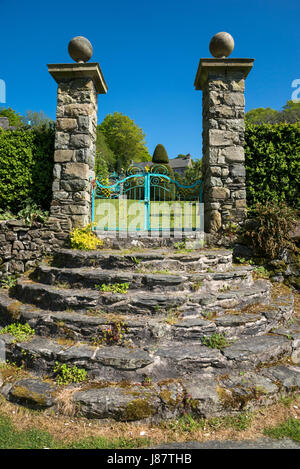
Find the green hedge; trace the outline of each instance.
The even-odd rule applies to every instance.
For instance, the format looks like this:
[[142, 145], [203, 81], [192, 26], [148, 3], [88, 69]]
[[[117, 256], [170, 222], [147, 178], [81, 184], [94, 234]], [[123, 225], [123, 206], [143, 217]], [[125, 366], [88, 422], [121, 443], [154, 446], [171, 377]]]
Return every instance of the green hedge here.
[[247, 196], [247, 201], [249, 208], [258, 202], [265, 203], [268, 199], [276, 202], [285, 201], [289, 206], [300, 209], [300, 123], [293, 124], [281, 123], [279, 124], [264, 124], [258, 125], [250, 124], [246, 124], [245, 141], [246, 174]]
[[38, 128], [5, 131], [0, 128], [0, 210], [10, 210], [15, 214], [23, 207], [25, 199], [29, 198], [43, 209], [48, 210], [50, 206], [52, 194], [52, 190], [54, 143], [54, 127], [42, 127]]

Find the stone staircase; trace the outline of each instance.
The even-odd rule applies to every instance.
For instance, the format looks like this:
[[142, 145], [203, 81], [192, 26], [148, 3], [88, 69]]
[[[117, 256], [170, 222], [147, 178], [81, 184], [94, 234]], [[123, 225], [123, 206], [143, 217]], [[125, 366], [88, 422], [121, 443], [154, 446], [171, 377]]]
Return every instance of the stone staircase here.
[[[24, 275], [10, 291], [0, 289], [0, 327], [17, 322], [30, 325], [36, 333], [27, 340], [18, 343], [13, 335], [0, 333], [0, 340], [5, 345], [6, 359], [26, 369], [26, 376], [2, 382], [0, 391], [8, 400], [31, 407], [61, 409], [62, 393], [68, 398], [68, 407], [74, 414], [99, 419], [113, 419], [123, 421], [156, 421], [177, 417], [186, 412], [205, 418], [252, 409], [275, 401], [283, 395], [300, 390], [300, 322], [294, 314], [294, 298], [290, 290], [261, 279], [255, 279], [252, 266], [235, 266], [232, 262], [232, 252], [224, 249], [203, 249], [181, 252], [171, 248], [138, 250], [104, 250], [86, 252], [64, 249], [57, 250], [50, 262], [43, 262], [33, 271]], [[57, 383], [55, 368], [57, 363], [86, 370], [88, 378], [83, 382], [62, 386]]]

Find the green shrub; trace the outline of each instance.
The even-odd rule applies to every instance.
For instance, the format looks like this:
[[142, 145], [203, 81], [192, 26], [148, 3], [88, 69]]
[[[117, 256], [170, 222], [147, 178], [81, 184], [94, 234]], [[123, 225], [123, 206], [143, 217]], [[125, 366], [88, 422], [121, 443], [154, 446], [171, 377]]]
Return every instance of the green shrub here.
[[[175, 196], [175, 185], [164, 178], [159, 179], [152, 177], [151, 180], [151, 195], [150, 193], [151, 200], [155, 200], [166, 201], [174, 200]], [[152, 173], [159, 173], [164, 174], [174, 180], [175, 179], [173, 171], [169, 163], [169, 159], [166, 151], [163, 145], [159, 144], [155, 148], [152, 159], [153, 164], [150, 171]]]
[[257, 203], [255, 211], [255, 223], [252, 229], [246, 229], [245, 231], [244, 238], [255, 250], [258, 255], [272, 259], [279, 258], [286, 249], [296, 250], [296, 245], [290, 240], [290, 231], [294, 228], [297, 221], [297, 212], [292, 208], [287, 206], [284, 202], [279, 203], [269, 202], [263, 203]]
[[152, 160], [153, 163], [162, 164], [168, 164], [169, 162], [168, 154], [167, 153], [165, 148], [162, 144], [158, 144], [155, 148], [153, 155]]
[[27, 130], [23, 129], [5, 131], [0, 128], [0, 209], [7, 211], [9, 210], [16, 214], [24, 207], [24, 201], [29, 198], [38, 206], [44, 210], [48, 210], [50, 206], [52, 194], [52, 181], [53, 165], [54, 143], [54, 127], [40, 127]]
[[254, 206], [258, 202], [264, 203], [269, 200], [276, 202], [284, 201], [290, 206], [300, 209], [300, 124], [279, 123], [281, 124], [264, 124], [258, 125], [250, 124], [246, 124], [245, 137], [245, 154], [246, 176], [247, 200], [248, 206]]
[[39, 207], [32, 199], [29, 198], [25, 200], [25, 205], [23, 209], [22, 209], [18, 212], [17, 217], [20, 218], [24, 219], [25, 223], [29, 225], [33, 225], [31, 224], [36, 221], [39, 222], [45, 222], [48, 216], [49, 216], [49, 212], [47, 211], [41, 210]]

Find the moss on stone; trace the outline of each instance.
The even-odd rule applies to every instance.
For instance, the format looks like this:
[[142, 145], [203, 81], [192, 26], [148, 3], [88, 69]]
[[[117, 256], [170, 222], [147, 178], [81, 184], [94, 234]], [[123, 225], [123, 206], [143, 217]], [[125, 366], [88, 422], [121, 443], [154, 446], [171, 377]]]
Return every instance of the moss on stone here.
[[166, 404], [169, 406], [174, 407], [175, 407], [178, 405], [179, 401], [176, 395], [176, 399], [175, 400], [172, 396], [172, 392], [168, 389], [163, 389], [159, 394], [160, 399]]
[[242, 394], [233, 392], [233, 391], [217, 386], [216, 390], [223, 405], [226, 410], [240, 410], [244, 409], [248, 402], [252, 400], [256, 400], [258, 397], [258, 393], [256, 389], [248, 389], [246, 393]]
[[13, 390], [13, 395], [15, 399], [25, 400], [29, 402], [32, 402], [40, 406], [45, 406], [47, 405], [47, 401], [46, 397], [42, 394], [37, 393], [29, 390], [24, 386], [18, 385], [20, 386], [15, 386]]
[[286, 281], [288, 285], [292, 286], [299, 290], [300, 290], [300, 276], [290, 276]]
[[155, 410], [154, 406], [150, 403], [146, 397], [139, 397], [141, 398], [135, 399], [128, 403], [124, 411], [122, 418], [127, 421], [132, 421], [145, 419], [150, 417], [155, 414]]
[[8, 313], [11, 315], [12, 319], [17, 320], [19, 319], [20, 313], [21, 302], [17, 300], [14, 301], [8, 305], [6, 309], [7, 309]]

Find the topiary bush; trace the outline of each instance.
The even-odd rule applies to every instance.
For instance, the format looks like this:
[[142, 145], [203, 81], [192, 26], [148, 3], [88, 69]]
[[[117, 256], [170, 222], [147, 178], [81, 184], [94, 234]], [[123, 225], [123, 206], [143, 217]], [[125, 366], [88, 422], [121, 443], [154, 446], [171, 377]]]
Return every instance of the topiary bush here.
[[168, 154], [167, 153], [165, 148], [162, 144], [158, 144], [155, 148], [152, 159], [153, 164], [154, 163], [163, 164], [163, 163], [168, 164], [169, 162]]
[[[162, 144], [158, 144], [155, 149], [153, 155], [152, 160], [153, 164], [151, 168], [151, 173], [155, 173], [155, 172], [164, 174], [174, 180], [175, 179], [173, 171], [169, 163], [169, 159], [166, 150]], [[160, 200], [167, 201], [174, 200], [175, 196], [175, 188], [174, 184], [163, 178], [159, 181], [155, 181], [155, 179], [151, 177], [151, 200]], [[161, 166], [165, 168], [165, 170], [161, 170]]]

